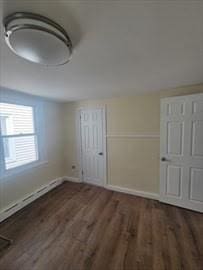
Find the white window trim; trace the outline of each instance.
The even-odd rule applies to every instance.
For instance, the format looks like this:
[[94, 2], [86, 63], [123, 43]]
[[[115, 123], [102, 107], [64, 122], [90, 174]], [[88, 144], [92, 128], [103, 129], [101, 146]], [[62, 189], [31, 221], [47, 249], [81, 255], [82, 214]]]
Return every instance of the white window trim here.
[[[35, 132], [32, 134], [19, 135], [20, 136], [37, 135], [38, 160], [32, 162], [27, 164], [23, 165], [7, 170], [5, 170], [5, 161], [3, 155], [1, 155], [0, 160], [1, 165], [0, 168], [0, 179], [2, 179], [13, 176], [17, 174], [19, 174], [36, 167], [41, 166], [48, 163], [47, 158], [44, 129], [44, 118], [43, 101], [38, 98], [34, 97], [30, 97], [27, 95], [22, 94], [14, 92], [15, 93], [13, 93], [9, 91], [2, 91], [1, 95], [0, 96], [0, 101], [3, 103], [7, 103], [19, 105], [29, 106], [33, 107], [33, 112]], [[2, 142], [3, 137], [5, 137], [0, 134], [0, 148], [3, 149], [3, 140]], [[7, 137], [12, 137], [12, 135], [8, 135]], [[18, 135], [14, 135], [14, 137], [18, 136]]]
[[[5, 157], [7, 158], [3, 157], [6, 159], [10, 161], [12, 161], [16, 159], [16, 155], [14, 150], [13, 147], [13, 142], [9, 142], [9, 147], [10, 149], [8, 150], [11, 150], [11, 154], [12, 158], [10, 157]], [[9, 126], [8, 128], [9, 132], [10, 134], [12, 130], [12, 125], [13, 117], [11, 115], [7, 114], [3, 114], [3, 118], [4, 117], [8, 118]]]

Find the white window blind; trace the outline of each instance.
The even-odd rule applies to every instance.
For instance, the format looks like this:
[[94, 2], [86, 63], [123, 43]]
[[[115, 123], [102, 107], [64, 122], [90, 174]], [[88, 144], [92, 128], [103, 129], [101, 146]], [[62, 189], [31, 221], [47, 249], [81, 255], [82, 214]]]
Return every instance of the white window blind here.
[[21, 166], [38, 161], [39, 157], [38, 144], [38, 136], [35, 125], [35, 116], [34, 107], [8, 103], [0, 103], [0, 109], [1, 145], [1, 150], [3, 158], [3, 166], [5, 171]]

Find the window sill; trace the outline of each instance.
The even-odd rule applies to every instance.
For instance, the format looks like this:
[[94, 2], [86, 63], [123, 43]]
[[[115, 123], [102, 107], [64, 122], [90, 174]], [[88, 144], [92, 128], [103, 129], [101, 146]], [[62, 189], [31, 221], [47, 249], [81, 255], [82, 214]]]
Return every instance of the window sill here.
[[42, 160], [44, 161], [37, 161], [24, 165], [20, 166], [16, 168], [11, 169], [7, 171], [1, 175], [0, 174], [0, 179], [3, 179], [11, 177], [17, 175], [27, 173], [27, 171], [29, 171], [33, 169], [38, 167], [42, 167], [43, 165], [48, 164], [48, 161], [46, 160]]

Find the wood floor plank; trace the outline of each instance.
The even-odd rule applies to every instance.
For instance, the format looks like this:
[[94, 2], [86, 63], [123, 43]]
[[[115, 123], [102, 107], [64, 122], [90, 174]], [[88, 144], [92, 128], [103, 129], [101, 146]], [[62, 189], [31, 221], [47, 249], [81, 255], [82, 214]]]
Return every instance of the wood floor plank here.
[[14, 240], [14, 244], [0, 253], [0, 270], [7, 270], [105, 270], [203, 270], [203, 215], [198, 213], [167, 205], [151, 200], [111, 191], [98, 187], [85, 184], [64, 183], [37, 200], [0, 224], [0, 233]]

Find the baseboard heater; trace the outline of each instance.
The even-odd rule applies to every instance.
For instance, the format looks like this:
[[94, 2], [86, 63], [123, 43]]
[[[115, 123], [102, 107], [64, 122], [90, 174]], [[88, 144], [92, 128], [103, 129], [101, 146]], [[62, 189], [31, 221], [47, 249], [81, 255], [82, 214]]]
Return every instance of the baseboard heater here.
[[[0, 213], [0, 222], [1, 222], [21, 209], [32, 202], [46, 193], [57, 186], [63, 183], [63, 178], [58, 178], [45, 185], [44, 186], [18, 201], [8, 207], [2, 211]], [[3, 236], [0, 236], [0, 239], [7, 239], [9, 242], [10, 240]]]

